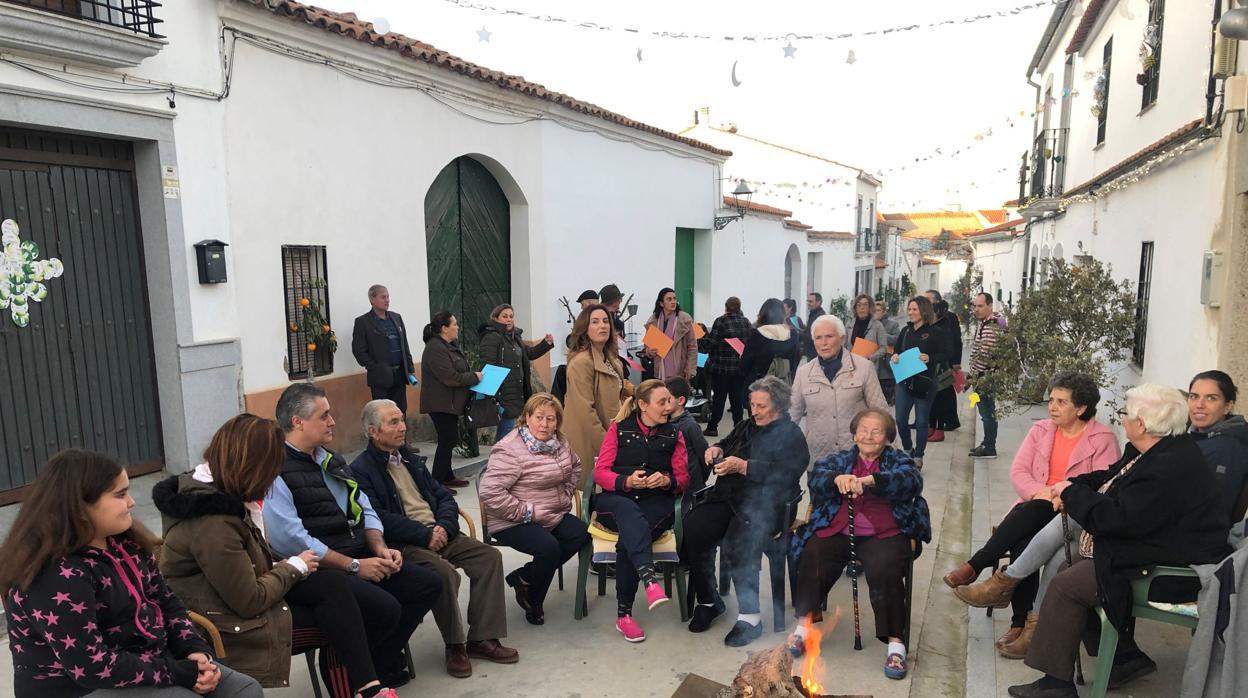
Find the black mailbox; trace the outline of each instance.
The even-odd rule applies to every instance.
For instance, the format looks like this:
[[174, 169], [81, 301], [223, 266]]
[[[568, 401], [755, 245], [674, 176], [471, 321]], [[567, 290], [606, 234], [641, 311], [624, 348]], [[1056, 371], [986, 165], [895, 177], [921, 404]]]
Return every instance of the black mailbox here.
[[194, 243], [196, 254], [199, 279], [199, 283], [204, 284], [224, 283], [227, 279], [226, 264], [224, 250], [228, 243], [213, 239], [209, 239]]

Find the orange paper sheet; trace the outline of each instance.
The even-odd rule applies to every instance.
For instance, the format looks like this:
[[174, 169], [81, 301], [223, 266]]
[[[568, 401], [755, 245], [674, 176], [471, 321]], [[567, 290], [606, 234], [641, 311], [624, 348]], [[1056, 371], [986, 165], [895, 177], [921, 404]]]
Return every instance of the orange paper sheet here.
[[649, 325], [643, 339], [643, 343], [645, 346], [655, 350], [661, 358], [665, 358], [673, 346], [673, 341], [665, 334], [654, 325]]
[[693, 331], [695, 339], [699, 340], [705, 336], [706, 332], [702, 328], [700, 324], [694, 323], [693, 327]]
[[866, 357], [870, 356], [879, 349], [879, 345], [876, 343], [861, 337], [859, 337], [854, 340], [851, 353], [861, 356]]

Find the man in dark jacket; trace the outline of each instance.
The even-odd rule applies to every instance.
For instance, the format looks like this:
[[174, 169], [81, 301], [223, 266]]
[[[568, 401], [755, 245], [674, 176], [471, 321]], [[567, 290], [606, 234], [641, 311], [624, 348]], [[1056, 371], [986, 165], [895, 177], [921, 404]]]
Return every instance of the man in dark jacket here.
[[741, 312], [741, 300], [733, 295], [725, 301], [725, 313], [715, 320], [707, 337], [711, 344], [707, 366], [712, 382], [712, 407], [705, 433], [709, 438], [718, 436], [717, 427], [724, 413], [725, 403], [729, 405], [733, 425], [742, 421], [747, 400], [745, 394], [745, 379], [741, 369], [741, 355], [725, 341], [730, 338], [738, 339], [743, 347], [753, 330], [751, 323]]
[[354, 323], [351, 346], [353, 355], [357, 361], [367, 372], [367, 381], [373, 399], [389, 399], [395, 402], [405, 414], [407, 409], [407, 387], [416, 383], [413, 360], [404, 323], [399, 314], [389, 311], [389, 294], [386, 286], [374, 285], [367, 290], [371, 307], [370, 311], [356, 318]]
[[[808, 313], [806, 324], [807, 328], [812, 327], [815, 319], [827, 313], [822, 306], [822, 295], [817, 292], [813, 292], [808, 295], [806, 302]], [[807, 332], [801, 340], [801, 353], [803, 357], [809, 360], [813, 360], [817, 355], [812, 341]]]
[[366, 495], [351, 476], [342, 457], [327, 450], [335, 424], [324, 389], [300, 381], [289, 386], [280, 397], [275, 410], [278, 424], [286, 436], [286, 463], [264, 499], [263, 514], [268, 543], [279, 557], [291, 557], [309, 549], [320, 557], [320, 569], [345, 571], [369, 635], [370, 649], [378, 678], [388, 687], [401, 686], [410, 680], [402, 654], [412, 633], [443, 591], [443, 583], [435, 573], [404, 561], [401, 551], [389, 547], [383, 536], [384, 527]]
[[[411, 453], [405, 446], [405, 417], [391, 400], [373, 400], [364, 407], [362, 421], [370, 441], [365, 451], [352, 462], [351, 470], [385, 526], [389, 540], [400, 547], [406, 561], [434, 571], [442, 581], [443, 591], [431, 610], [446, 645], [446, 668], [449, 675], [464, 679], [472, 675], [471, 657], [507, 664], [519, 661], [517, 651], [499, 643], [507, 633], [501, 554], [496, 548], [460, 533], [458, 524], [459, 508], [450, 490], [436, 482], [424, 464], [424, 458]], [[467, 634], [459, 604], [459, 568], [463, 569], [471, 581]]]

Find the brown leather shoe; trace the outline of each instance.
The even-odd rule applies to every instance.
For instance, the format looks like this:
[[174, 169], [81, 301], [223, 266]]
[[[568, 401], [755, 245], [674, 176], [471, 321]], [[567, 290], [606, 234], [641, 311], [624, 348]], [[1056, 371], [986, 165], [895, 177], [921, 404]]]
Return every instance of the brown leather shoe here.
[[446, 645], [446, 669], [448, 674], [457, 678], [469, 678], [472, 674], [472, 666], [470, 661], [468, 652], [464, 644]]
[[930, 442], [943, 442], [945, 439], [945, 434], [943, 430], [931, 429], [928, 436], [927, 441]]
[[1012, 627], [1008, 629], [1006, 633], [995, 641], [995, 647], [999, 650], [1003, 647], [1001, 646], [1014, 642], [1021, 634], [1024, 628], [1020, 627]]
[[513, 664], [518, 662], [519, 655], [517, 650], [504, 646], [496, 638], [478, 641], [471, 641], [467, 643], [467, 654], [471, 657], [490, 661], [502, 664]]
[[466, 488], [470, 483], [466, 480], [458, 478], [452, 478], [452, 479], [441, 482], [442, 485], [449, 488]]
[[1025, 624], [1020, 635], [1012, 642], [1002, 645], [999, 649], [999, 654], [1003, 657], [1010, 659], [1024, 659], [1034, 635], [1038, 619], [1037, 613], [1033, 611], [1028, 613]]
[[990, 578], [984, 581], [958, 587], [954, 589], [954, 594], [965, 603], [975, 608], [992, 608], [999, 609], [1009, 606], [1015, 589], [1021, 580], [1016, 580], [1009, 577], [1001, 570], [996, 570]]
[[943, 581], [948, 586], [955, 589], [958, 587], [970, 584], [976, 580], [978, 574], [969, 563], [964, 563], [943, 577]]

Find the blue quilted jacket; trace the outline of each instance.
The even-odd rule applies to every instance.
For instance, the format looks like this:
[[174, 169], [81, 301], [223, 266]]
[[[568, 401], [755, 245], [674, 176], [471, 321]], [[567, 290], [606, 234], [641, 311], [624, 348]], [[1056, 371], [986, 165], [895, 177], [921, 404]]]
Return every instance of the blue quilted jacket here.
[[[903, 535], [922, 542], [931, 542], [931, 525], [928, 505], [922, 494], [923, 483], [921, 474], [910, 457], [903, 452], [887, 445], [881, 455], [880, 470], [875, 475], [874, 492], [885, 497], [891, 502], [893, 515]], [[829, 525], [842, 505], [842, 498], [834, 483], [836, 476], [851, 473], [858, 458], [858, 447], [854, 446], [817, 460], [807, 480], [813, 504], [810, 520], [798, 528], [793, 537], [789, 556], [796, 562], [814, 532]]]

